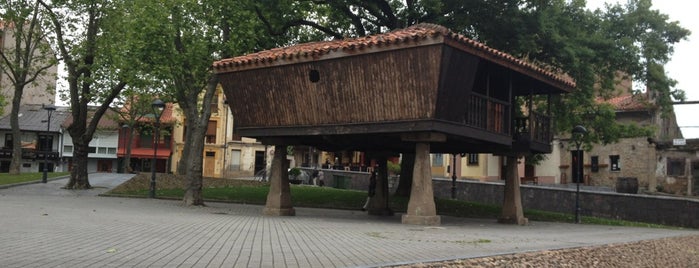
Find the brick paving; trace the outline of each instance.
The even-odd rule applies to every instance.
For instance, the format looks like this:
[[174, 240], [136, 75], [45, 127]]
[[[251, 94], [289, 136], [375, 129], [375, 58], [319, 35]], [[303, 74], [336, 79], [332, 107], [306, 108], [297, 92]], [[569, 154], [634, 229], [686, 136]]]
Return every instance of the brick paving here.
[[375, 217], [359, 211], [296, 208], [297, 216], [289, 217], [262, 216], [263, 206], [219, 203], [207, 203], [207, 207], [184, 207], [180, 201], [103, 197], [95, 196], [127, 178], [120, 174], [91, 174], [91, 182], [96, 189], [88, 191], [60, 190], [65, 180], [0, 189], [0, 267], [370, 267], [487, 256], [565, 248], [570, 248], [699, 234], [696, 230], [671, 230], [534, 222], [527, 226], [501, 225], [490, 219], [470, 219], [443, 217], [441, 226], [433, 227], [400, 224], [400, 215], [389, 217]]

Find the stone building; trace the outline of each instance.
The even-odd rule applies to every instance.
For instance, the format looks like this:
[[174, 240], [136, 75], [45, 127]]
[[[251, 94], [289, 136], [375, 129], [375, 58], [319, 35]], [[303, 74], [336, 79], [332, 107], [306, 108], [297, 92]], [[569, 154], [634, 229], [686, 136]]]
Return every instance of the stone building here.
[[[34, 104], [45, 104], [54, 103], [55, 99], [55, 90], [57, 78], [57, 66], [53, 65], [47, 69], [43, 74], [37, 77], [35, 83], [26, 84], [20, 103], [21, 105]], [[0, 72], [0, 93], [5, 99], [6, 104], [0, 112], [0, 116], [5, 115], [9, 115], [12, 109], [12, 98], [14, 95], [14, 88], [11, 79], [4, 72]], [[15, 49], [15, 26], [7, 24], [0, 21], [0, 50], [8, 54]]]
[[[690, 166], [693, 158], [697, 158], [692, 150], [683, 150], [671, 145], [673, 140], [683, 140], [674, 113], [662, 115], [652, 98], [645, 94], [625, 94], [606, 101], [615, 107], [616, 119], [619, 123], [651, 127], [654, 131], [654, 135], [650, 137], [624, 138], [615, 143], [605, 145], [597, 144], [589, 151], [585, 152], [583, 171], [584, 175], [584, 184], [589, 185], [607, 187], [621, 191], [626, 178], [635, 178], [640, 191], [654, 192], [658, 190], [678, 194], [687, 194], [691, 181]], [[562, 140], [560, 148], [560, 184], [571, 183], [571, 154], [568, 150], [572, 147], [569, 140]]]

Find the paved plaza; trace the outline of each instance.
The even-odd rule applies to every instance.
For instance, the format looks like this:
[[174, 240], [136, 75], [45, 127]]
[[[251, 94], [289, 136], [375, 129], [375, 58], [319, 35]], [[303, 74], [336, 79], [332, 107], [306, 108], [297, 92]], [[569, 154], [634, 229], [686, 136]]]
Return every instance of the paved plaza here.
[[296, 207], [297, 216], [289, 217], [262, 216], [263, 206], [209, 202], [206, 207], [184, 207], [180, 201], [151, 199], [103, 197], [97, 196], [131, 177], [124, 174], [90, 174], [90, 180], [95, 189], [84, 191], [61, 190], [66, 180], [55, 180], [45, 184], [31, 184], [0, 189], [0, 267], [371, 267], [554, 249], [608, 244], [686, 235], [698, 235], [699, 231], [619, 227], [540, 222], [533, 222], [526, 226], [496, 224], [495, 219], [481, 219], [442, 217], [442, 226], [432, 227], [401, 224], [400, 215], [388, 217], [367, 216], [363, 211], [333, 210]]

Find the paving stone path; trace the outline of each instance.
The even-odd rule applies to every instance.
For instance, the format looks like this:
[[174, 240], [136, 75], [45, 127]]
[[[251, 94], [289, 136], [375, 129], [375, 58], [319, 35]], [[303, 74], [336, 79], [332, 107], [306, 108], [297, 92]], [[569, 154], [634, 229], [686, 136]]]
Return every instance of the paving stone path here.
[[400, 215], [389, 217], [374, 217], [360, 211], [297, 208], [297, 217], [274, 217], [262, 216], [262, 206], [209, 202], [207, 207], [183, 207], [181, 201], [103, 197], [96, 195], [126, 179], [118, 174], [91, 174], [91, 182], [96, 189], [88, 191], [73, 191], [60, 189], [66, 182], [60, 180], [37, 184], [0, 189], [0, 267], [369, 267], [399, 265], [567, 248], [586, 247], [653, 239], [699, 235], [699, 231], [637, 228], [534, 222], [527, 226], [501, 225], [490, 219], [471, 219], [443, 217], [441, 226], [433, 227], [406, 225], [400, 223]]

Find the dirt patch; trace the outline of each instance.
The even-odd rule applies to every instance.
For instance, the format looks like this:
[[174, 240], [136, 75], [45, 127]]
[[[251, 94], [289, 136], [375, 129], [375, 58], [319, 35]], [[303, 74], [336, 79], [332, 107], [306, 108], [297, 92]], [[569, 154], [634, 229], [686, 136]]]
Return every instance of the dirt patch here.
[[[125, 193], [142, 190], [149, 189], [150, 185], [151, 175], [150, 173], [139, 173], [131, 179], [112, 189], [109, 193]], [[156, 189], [184, 189], [189, 182], [186, 176], [171, 174], [166, 174], [158, 173], [156, 176]], [[215, 188], [247, 185], [254, 186], [263, 185], [266, 183], [255, 181], [232, 178], [230, 179], [208, 178], [203, 178], [203, 188]]]

